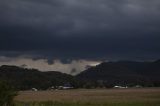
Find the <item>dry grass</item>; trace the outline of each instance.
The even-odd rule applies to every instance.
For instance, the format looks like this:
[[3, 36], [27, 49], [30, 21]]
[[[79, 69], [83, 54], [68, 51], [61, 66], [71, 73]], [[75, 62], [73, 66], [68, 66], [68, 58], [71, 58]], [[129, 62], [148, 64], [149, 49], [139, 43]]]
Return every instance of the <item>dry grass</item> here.
[[131, 102], [129, 103], [140, 102], [150, 103], [156, 102], [160, 103], [160, 88], [142, 88], [140, 89], [96, 89], [88, 90], [84, 89], [72, 90], [67, 90], [49, 91], [37, 91], [39, 92], [27, 91], [19, 92], [19, 94], [15, 99], [16, 101], [25, 102], [34, 102], [32, 101], [40, 102], [47, 101], [72, 103], [94, 103], [98, 104], [105, 103], [122, 103], [120, 102], [126, 103]]

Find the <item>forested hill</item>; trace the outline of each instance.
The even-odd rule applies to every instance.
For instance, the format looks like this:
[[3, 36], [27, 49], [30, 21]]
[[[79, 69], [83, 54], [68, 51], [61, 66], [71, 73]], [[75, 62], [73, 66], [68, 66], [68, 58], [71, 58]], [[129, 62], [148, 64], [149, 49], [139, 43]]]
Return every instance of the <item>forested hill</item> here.
[[54, 71], [42, 72], [35, 69], [31, 69], [23, 68], [15, 66], [10, 66], [4, 65], [0, 67], [0, 80], [7, 80], [9, 82], [18, 89], [22, 90], [29, 89], [33, 88], [34, 87], [38, 89], [46, 89], [52, 86], [61, 86], [65, 84], [66, 83], [70, 83], [73, 85], [71, 86], [76, 86], [76, 81], [74, 77], [70, 75], [63, 73]]
[[110, 62], [104, 62], [94, 67], [91, 67], [77, 75], [78, 78], [82, 80], [93, 82], [95, 82], [99, 81], [105, 85], [107, 86], [116, 85], [134, 85], [139, 84], [145, 86], [160, 86], [160, 60], [153, 62], [140, 62], [128, 61]]
[[118, 62], [104, 62], [94, 67], [91, 67], [87, 69], [79, 74], [75, 76], [73, 76], [63, 73], [54, 71], [42, 72], [35, 69], [30, 69], [14, 66], [10, 66], [6, 65], [0, 66], [0, 80], [6, 80], [19, 90], [27, 90], [32, 88], [43, 89], [47, 89], [52, 86], [61, 86], [68, 83], [74, 87], [76, 88], [79, 87], [91, 88], [98, 87], [112, 87], [116, 85], [127, 86], [134, 86], [138, 85], [145, 86], [160, 86], [160, 61], [150, 62], [142, 62], [124, 61], [120, 61]]

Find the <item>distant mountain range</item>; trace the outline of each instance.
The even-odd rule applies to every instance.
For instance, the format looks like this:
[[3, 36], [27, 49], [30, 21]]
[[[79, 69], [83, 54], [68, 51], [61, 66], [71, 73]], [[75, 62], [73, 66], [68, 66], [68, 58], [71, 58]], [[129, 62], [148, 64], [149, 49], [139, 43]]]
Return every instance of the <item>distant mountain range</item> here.
[[110, 62], [104, 62], [94, 67], [91, 67], [77, 75], [78, 78], [82, 80], [93, 81], [100, 81], [104, 83], [106, 85], [131, 85], [129, 86], [139, 84], [145, 86], [159, 86], [160, 84], [160, 60], [157, 61], [153, 62], [140, 62], [128, 61]]
[[137, 85], [146, 86], [160, 86], [160, 60], [153, 62], [139, 62], [129, 61], [109, 62], [104, 62], [96, 66], [92, 67], [90, 67], [79, 74], [75, 76], [70, 75], [63, 73], [54, 71], [42, 72], [35, 69], [30, 69], [14, 66], [12, 66], [4, 65], [0, 67], [0, 80], [6, 80], [9, 82], [18, 89], [23, 90], [25, 90], [33, 88], [42, 89], [46, 89], [52, 86], [61, 86], [67, 83], [71, 84], [72, 86], [76, 88], [83, 87], [87, 88], [100, 87], [112, 87], [116, 85], [127, 86], [133, 86]]
[[31, 69], [23, 68], [15, 66], [10, 66], [4, 65], [0, 67], [0, 80], [6, 80], [13, 85], [18, 89], [23, 90], [34, 88], [41, 89], [46, 89], [52, 86], [61, 86], [67, 83], [71, 83], [72, 85], [76, 84], [75, 81], [76, 81], [74, 77], [70, 75], [63, 73], [54, 71], [42, 72], [35, 69]]

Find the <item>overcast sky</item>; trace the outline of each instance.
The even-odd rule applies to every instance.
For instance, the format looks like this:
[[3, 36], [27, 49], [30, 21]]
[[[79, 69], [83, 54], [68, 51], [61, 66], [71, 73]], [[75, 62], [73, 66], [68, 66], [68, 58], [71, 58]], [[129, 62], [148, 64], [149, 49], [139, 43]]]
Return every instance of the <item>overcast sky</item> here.
[[82, 71], [81, 70], [85, 69], [86, 65], [93, 65], [105, 60], [109, 61], [118, 60], [155, 60], [160, 58], [160, 0], [1, 0], [0, 3], [0, 65], [4, 64], [8, 64], [19, 65], [25, 64], [29, 67], [38, 68], [43, 71], [50, 70], [60, 71], [69, 73], [72, 70]]

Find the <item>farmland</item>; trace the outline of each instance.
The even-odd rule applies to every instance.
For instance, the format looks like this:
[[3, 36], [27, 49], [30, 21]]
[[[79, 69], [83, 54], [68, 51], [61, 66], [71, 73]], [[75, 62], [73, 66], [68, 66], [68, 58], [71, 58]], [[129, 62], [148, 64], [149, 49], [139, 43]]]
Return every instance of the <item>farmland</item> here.
[[160, 88], [138, 88], [140, 89], [132, 88], [128, 89], [85, 89], [65, 90], [45, 91], [39, 91], [35, 92], [31, 91], [23, 91], [19, 92], [19, 95], [15, 98], [16, 106], [160, 106]]

